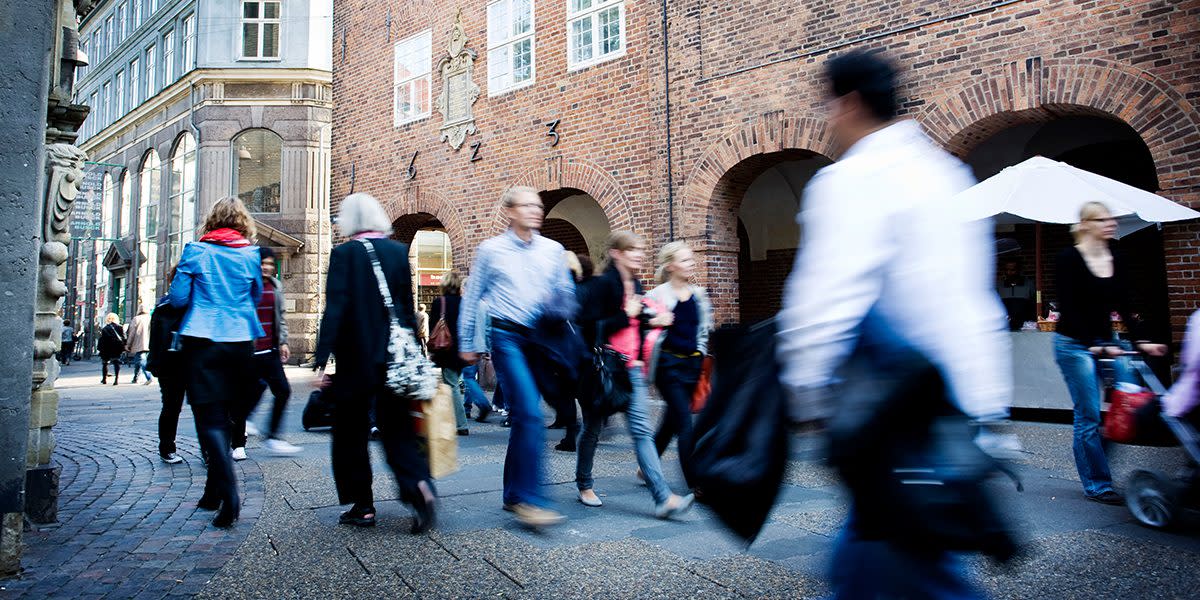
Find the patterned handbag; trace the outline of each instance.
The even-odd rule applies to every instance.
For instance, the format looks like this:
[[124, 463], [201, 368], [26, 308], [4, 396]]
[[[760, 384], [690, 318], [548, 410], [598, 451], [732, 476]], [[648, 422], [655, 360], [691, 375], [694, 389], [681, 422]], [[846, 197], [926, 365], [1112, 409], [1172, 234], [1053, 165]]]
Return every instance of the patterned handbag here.
[[415, 399], [427, 402], [433, 399], [439, 383], [434, 364], [424, 356], [412, 330], [400, 324], [385, 277], [372, 244], [367, 239], [360, 239], [369, 256], [382, 298], [390, 316], [388, 350], [390, 357], [387, 366], [386, 386], [400, 397]]

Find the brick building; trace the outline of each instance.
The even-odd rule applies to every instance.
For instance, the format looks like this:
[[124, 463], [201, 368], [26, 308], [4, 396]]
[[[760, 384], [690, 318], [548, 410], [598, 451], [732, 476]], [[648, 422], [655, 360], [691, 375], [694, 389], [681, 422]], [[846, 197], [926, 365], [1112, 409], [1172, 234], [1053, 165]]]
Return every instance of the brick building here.
[[[655, 248], [672, 237], [688, 240], [701, 252], [703, 276], [723, 321], [758, 318], [774, 311], [800, 235], [793, 221], [807, 178], [837, 155], [823, 122], [822, 65], [831, 55], [854, 48], [887, 48], [904, 72], [903, 112], [985, 177], [1038, 153], [1149, 189], [1189, 206], [1200, 207], [1200, 1], [1005, 0], [748, 2], [596, 0], [506, 0], [465, 4], [436, 1], [357, 0], [337, 3], [334, 12], [334, 102], [331, 191], [334, 204], [352, 190], [375, 194], [395, 217], [397, 237], [408, 242], [417, 230], [443, 230], [449, 238], [455, 267], [466, 269], [475, 245], [502, 229], [497, 198], [510, 185], [530, 185], [542, 191], [549, 212], [545, 232], [573, 249], [594, 253], [607, 230], [627, 227], [648, 235]], [[1143, 263], [1141, 291], [1150, 317], [1167, 317], [1178, 334], [1187, 315], [1200, 306], [1199, 223], [1142, 232], [1121, 242]], [[1020, 226], [998, 234], [1016, 238], [1031, 255], [1031, 232]], [[1047, 247], [1064, 244], [1065, 229], [1047, 228]], [[1052, 277], [1045, 292], [1053, 299]]]

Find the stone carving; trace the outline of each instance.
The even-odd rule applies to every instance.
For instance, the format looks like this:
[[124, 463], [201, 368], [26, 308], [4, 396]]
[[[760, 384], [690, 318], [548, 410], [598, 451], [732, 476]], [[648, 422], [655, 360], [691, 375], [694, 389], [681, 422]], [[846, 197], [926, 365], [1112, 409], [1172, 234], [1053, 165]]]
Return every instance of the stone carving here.
[[474, 64], [477, 54], [474, 50], [466, 48], [467, 38], [462, 23], [462, 14], [461, 9], [451, 30], [446, 55], [439, 61], [438, 66], [443, 82], [442, 91], [437, 101], [437, 109], [443, 116], [444, 122], [441, 128], [441, 140], [448, 141], [451, 147], [457, 151], [464, 144], [466, 136], [473, 134], [477, 131], [473, 114], [473, 105], [480, 95], [481, 89], [473, 80]]
[[[48, 184], [44, 207], [42, 228], [43, 242], [39, 255], [38, 291], [35, 310], [34, 361], [42, 361], [50, 357], [58, 350], [60, 342], [58, 332], [61, 326], [57, 313], [59, 302], [66, 294], [66, 285], [59, 277], [59, 267], [68, 259], [68, 246], [71, 240], [69, 229], [71, 210], [79, 191], [79, 186], [83, 179], [83, 165], [88, 155], [77, 147], [67, 144], [52, 144], [47, 147], [47, 178]], [[44, 369], [35, 369], [35, 388], [44, 380]], [[43, 375], [39, 380], [38, 371], [42, 371]]]

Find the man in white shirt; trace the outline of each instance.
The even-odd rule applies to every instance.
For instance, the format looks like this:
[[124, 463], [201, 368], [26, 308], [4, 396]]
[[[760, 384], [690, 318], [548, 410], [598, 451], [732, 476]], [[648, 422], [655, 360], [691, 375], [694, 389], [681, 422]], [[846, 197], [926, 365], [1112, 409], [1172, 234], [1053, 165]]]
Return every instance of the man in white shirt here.
[[[784, 306], [779, 315], [777, 349], [783, 380], [793, 393], [792, 419], [803, 421], [829, 417], [835, 408], [821, 391], [834, 382], [836, 370], [845, 363], [858, 343], [868, 312], [873, 324], [885, 327], [893, 341], [916, 350], [936, 366], [946, 382], [950, 398], [964, 413], [981, 420], [1005, 418], [1011, 397], [1010, 343], [1003, 330], [1006, 316], [993, 288], [992, 236], [989, 222], [961, 222], [947, 209], [955, 194], [975, 183], [969, 168], [930, 141], [913, 120], [896, 120], [895, 71], [876, 54], [853, 52], [832, 59], [826, 66], [833, 94], [828, 106], [830, 127], [842, 154], [837, 162], [819, 171], [805, 189], [801, 213], [802, 245], [785, 289]], [[874, 566], [871, 575], [882, 575], [903, 563], [922, 597], [972, 596], [970, 588], [939, 555], [913, 557], [901, 551], [881, 559], [892, 564]], [[850, 598], [863, 591], [856, 585], [885, 585], [859, 570], [857, 580], [834, 578], [835, 595]], [[843, 538], [842, 550], [856, 542], [852, 526]], [[867, 558], [861, 550], [855, 559]]]

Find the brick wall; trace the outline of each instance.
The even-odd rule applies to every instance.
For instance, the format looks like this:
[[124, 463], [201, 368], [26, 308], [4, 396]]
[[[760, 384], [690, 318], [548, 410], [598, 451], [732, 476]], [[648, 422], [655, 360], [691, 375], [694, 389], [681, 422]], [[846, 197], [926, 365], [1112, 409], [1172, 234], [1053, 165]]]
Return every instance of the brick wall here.
[[[356, 0], [335, 4], [333, 178], [334, 201], [348, 193], [352, 167], [357, 190], [379, 195], [395, 216], [426, 211], [445, 224], [462, 268], [479, 241], [503, 228], [496, 203], [504, 188], [523, 183], [544, 190], [576, 188], [594, 196], [615, 228], [629, 227], [648, 235], [656, 248], [671, 231], [666, 198], [674, 191], [675, 235], [693, 242], [702, 260], [702, 273], [723, 320], [738, 319], [737, 180], [754, 177], [745, 160], [768, 164], [794, 150], [837, 156], [824, 122], [821, 64], [834, 52], [850, 48], [887, 48], [904, 70], [903, 112], [923, 123], [933, 138], [962, 157], [983, 139], [1013, 124], [1045, 121], [1067, 113], [1105, 116], [1126, 122], [1147, 142], [1164, 196], [1200, 207], [1200, 59], [1192, 51], [1199, 42], [1200, 0], [1068, 1], [815, 2], [676, 0], [668, 3], [674, 182], [667, 181], [661, 19], [659, 3], [626, 1], [627, 53], [621, 58], [569, 73], [566, 64], [566, 0], [535, 0], [537, 76], [534, 86], [492, 97], [487, 97], [485, 4], [462, 5], [468, 46], [478, 51], [475, 80], [484, 90], [474, 109], [478, 131], [467, 143], [482, 142], [478, 162], [469, 162], [470, 148], [455, 152], [438, 140], [441, 115], [397, 128], [391, 123], [391, 43], [430, 27], [436, 55], [442, 53], [459, 4], [443, 1]], [[1200, 242], [1200, 225], [1184, 224], [1164, 229], [1172, 319], [1177, 335], [1188, 314], [1200, 306], [1200, 273], [1192, 268]], [[561, 143], [551, 148], [544, 123], [560, 118]], [[414, 151], [419, 151], [413, 180], [404, 173]], [[434, 98], [443, 86], [434, 74]]]

